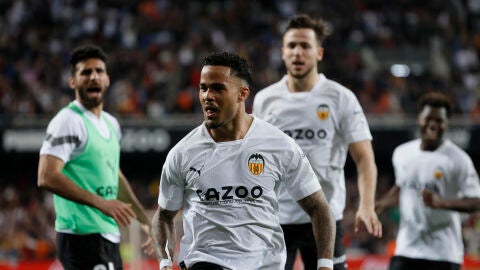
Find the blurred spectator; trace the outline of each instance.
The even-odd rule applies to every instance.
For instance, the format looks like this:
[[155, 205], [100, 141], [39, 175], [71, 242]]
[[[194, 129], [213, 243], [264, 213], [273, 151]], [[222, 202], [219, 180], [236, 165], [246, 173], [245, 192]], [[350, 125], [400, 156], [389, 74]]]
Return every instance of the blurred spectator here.
[[[68, 71], [63, 68], [71, 45], [91, 41], [110, 50], [109, 72], [119, 84], [112, 86], [107, 108], [124, 116], [156, 117], [164, 114], [194, 112], [198, 106], [196, 99], [190, 100], [190, 87], [197, 88], [195, 77], [199, 58], [214, 50], [236, 51], [249, 59], [255, 72], [253, 92], [277, 80], [284, 73], [277, 51], [279, 38], [288, 17], [294, 13], [302, 12], [321, 15], [327, 19], [331, 34], [325, 45], [327, 52], [319, 70], [353, 90], [359, 96], [367, 113], [378, 114], [409, 114], [415, 111], [414, 102], [423, 91], [439, 90], [448, 92], [457, 102], [459, 113], [476, 117], [477, 103], [480, 98], [480, 66], [479, 62], [480, 38], [480, 15], [478, 1], [434, 1], [420, 2], [412, 0], [392, 1], [325, 1], [320, 4], [315, 0], [299, 1], [290, 0], [276, 1], [192, 1], [188, 2], [167, 0], [109, 1], [22, 0], [0, 2], [0, 113], [32, 115], [55, 113], [63, 104], [70, 93], [66, 79]], [[390, 68], [395, 64], [404, 65], [404, 74], [391, 74]]]

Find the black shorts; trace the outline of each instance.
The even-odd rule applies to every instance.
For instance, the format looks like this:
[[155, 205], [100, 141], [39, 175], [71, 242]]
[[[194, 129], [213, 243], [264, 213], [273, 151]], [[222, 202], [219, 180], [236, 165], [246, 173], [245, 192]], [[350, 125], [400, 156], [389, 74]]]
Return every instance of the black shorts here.
[[[223, 270], [223, 268], [219, 265], [207, 262], [199, 262], [195, 263], [187, 269], [190, 270]], [[187, 268], [183, 268], [182, 264], [180, 264], [182, 269], [186, 269]]]
[[421, 259], [411, 258], [400, 256], [393, 256], [390, 261], [389, 270], [406, 270], [404, 269], [413, 270], [460, 270], [461, 266], [460, 264], [444, 261], [436, 261]]
[[119, 244], [114, 243], [104, 238], [99, 234], [75, 235], [76, 234], [58, 233], [57, 231], [57, 256], [65, 270], [95, 270], [99, 269], [112, 270], [122, 270], [123, 268], [119, 250]]
[[[305, 269], [317, 269], [317, 261], [318, 259], [316, 249], [316, 245], [311, 223], [306, 224], [296, 224], [282, 225], [287, 251], [287, 259], [285, 267], [285, 270], [292, 270], [297, 252], [299, 249]], [[341, 224], [341, 220], [336, 221], [336, 230], [334, 252], [334, 270], [343, 270], [347, 269], [345, 248], [343, 242], [343, 237], [344, 233]]]

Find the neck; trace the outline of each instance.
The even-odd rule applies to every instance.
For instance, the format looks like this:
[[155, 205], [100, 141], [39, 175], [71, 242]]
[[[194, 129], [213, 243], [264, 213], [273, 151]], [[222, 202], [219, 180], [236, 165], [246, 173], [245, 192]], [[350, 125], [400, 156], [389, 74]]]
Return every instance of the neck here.
[[241, 115], [227, 124], [213, 129], [206, 127], [215, 142], [223, 142], [239, 140], [244, 138], [250, 127], [253, 121], [253, 117], [245, 112], [244, 111]]
[[424, 151], [434, 151], [439, 148], [442, 143], [443, 143], [443, 139], [435, 142], [430, 142], [422, 141], [421, 145], [421, 149]]
[[103, 110], [103, 103], [101, 103], [95, 106], [89, 106], [89, 105], [84, 103], [79, 99], [76, 100], [87, 110], [91, 112], [96, 116], [99, 118], [100, 118], [102, 110]]
[[312, 70], [312, 71], [308, 73], [308, 74], [301, 78], [294, 77], [290, 75], [288, 75], [287, 85], [291, 93], [292, 92], [308, 92], [312, 90], [312, 89], [318, 81], [320, 77], [317, 72]]

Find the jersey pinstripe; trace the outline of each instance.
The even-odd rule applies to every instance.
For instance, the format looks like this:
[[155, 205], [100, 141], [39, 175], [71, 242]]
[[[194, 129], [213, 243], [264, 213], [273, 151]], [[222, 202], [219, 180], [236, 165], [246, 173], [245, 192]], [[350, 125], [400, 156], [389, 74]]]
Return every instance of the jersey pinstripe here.
[[[256, 94], [253, 106], [253, 114], [263, 119], [277, 127], [295, 139], [307, 156], [320, 182], [334, 214], [336, 220], [342, 219], [346, 196], [344, 173], [343, 170], [348, 151], [348, 145], [353, 142], [372, 139], [366, 118], [356, 97], [350, 90], [320, 74], [320, 78], [311, 91], [291, 93], [287, 86], [287, 76], [283, 77], [280, 81], [268, 87]], [[281, 224], [291, 224], [308, 223], [310, 219], [287, 193], [283, 188], [280, 202]]]
[[463, 197], [480, 197], [480, 187], [478, 175], [469, 156], [459, 147], [447, 139], [436, 151], [424, 151], [420, 149], [421, 140], [417, 139], [398, 146], [395, 150], [392, 158], [396, 177], [396, 183], [400, 188], [400, 208], [401, 220], [397, 238], [395, 255], [406, 256], [404, 257], [459, 263], [463, 263], [463, 246], [461, 232], [461, 217], [459, 212], [446, 210], [432, 209], [424, 205], [421, 193], [422, 189], [431, 189], [437, 192], [442, 197], [449, 199], [455, 199]]
[[200, 261], [207, 261], [221, 265], [226, 269], [283, 269], [286, 257], [284, 240], [278, 217], [278, 200], [279, 184], [283, 183], [289, 189], [291, 196], [299, 200], [321, 189], [313, 170], [302, 151], [293, 140], [271, 125], [255, 117], [251, 127], [243, 139], [229, 142], [215, 143], [203, 125], [197, 127], [184, 138], [170, 151], [164, 164], [160, 183], [159, 206], [168, 210], [177, 210], [183, 207], [183, 218], [184, 234], [180, 243], [179, 261], [184, 260], [188, 266]]

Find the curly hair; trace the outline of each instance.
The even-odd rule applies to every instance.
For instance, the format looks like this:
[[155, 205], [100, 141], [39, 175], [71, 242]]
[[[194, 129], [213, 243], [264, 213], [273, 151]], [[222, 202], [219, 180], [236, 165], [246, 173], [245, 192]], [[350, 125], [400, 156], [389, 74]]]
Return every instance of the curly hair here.
[[90, 44], [86, 45], [80, 46], [72, 50], [70, 60], [71, 70], [71, 74], [74, 75], [75, 73], [76, 68], [76, 64], [84, 60], [91, 58], [96, 58], [101, 60], [105, 63], [107, 63], [107, 58], [106, 54], [100, 47]]
[[252, 78], [250, 69], [248, 64], [246, 60], [242, 57], [233, 53], [225, 52], [221, 52], [219, 53], [215, 53], [211, 54], [206, 57], [202, 60], [203, 65], [220, 66], [225, 66], [231, 68], [231, 74], [246, 81], [249, 86], [252, 82]]
[[445, 108], [447, 112], [447, 116], [449, 117], [452, 115], [454, 106], [452, 101], [451, 98], [444, 94], [439, 92], [428, 92], [420, 97], [417, 108], [419, 112], [422, 111], [425, 106], [429, 106], [437, 108]]

